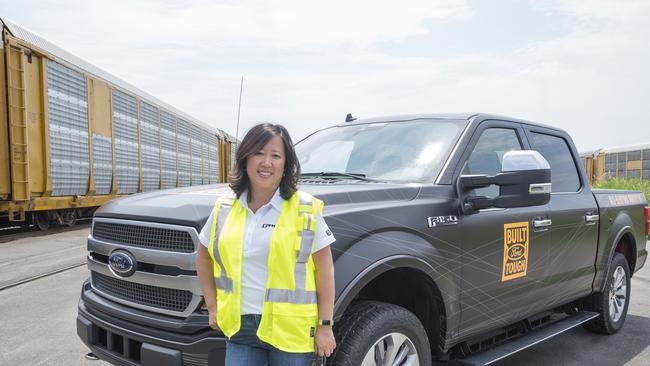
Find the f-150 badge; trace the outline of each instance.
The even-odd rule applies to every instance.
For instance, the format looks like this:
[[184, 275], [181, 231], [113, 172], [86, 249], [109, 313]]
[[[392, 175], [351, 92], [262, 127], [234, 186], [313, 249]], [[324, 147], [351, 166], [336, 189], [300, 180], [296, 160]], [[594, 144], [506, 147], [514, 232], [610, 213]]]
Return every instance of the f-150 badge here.
[[458, 220], [457, 216], [449, 215], [448, 216], [444, 216], [430, 217], [427, 218], [428, 225], [430, 228], [434, 227], [450, 225], [454, 225], [458, 224]]
[[512, 223], [504, 224], [504, 249], [502, 275], [502, 282], [521, 277], [526, 276], [527, 272], [528, 253], [529, 243], [529, 222]]

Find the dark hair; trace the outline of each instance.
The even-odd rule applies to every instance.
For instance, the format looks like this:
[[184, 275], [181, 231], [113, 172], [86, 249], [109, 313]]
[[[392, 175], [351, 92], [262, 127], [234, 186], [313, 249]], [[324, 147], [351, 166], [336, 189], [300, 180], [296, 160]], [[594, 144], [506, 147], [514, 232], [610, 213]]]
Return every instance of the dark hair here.
[[265, 123], [261, 123], [251, 128], [246, 134], [237, 148], [236, 153], [235, 165], [231, 170], [229, 174], [230, 188], [235, 192], [238, 199], [243, 192], [250, 189], [250, 180], [246, 173], [246, 168], [247, 158], [251, 155], [263, 149], [263, 148], [273, 136], [279, 136], [283, 142], [285, 153], [285, 163], [283, 172], [283, 176], [280, 183], [280, 193], [283, 199], [289, 199], [297, 190], [297, 185], [300, 174], [300, 165], [290, 136], [286, 128], [279, 124]]

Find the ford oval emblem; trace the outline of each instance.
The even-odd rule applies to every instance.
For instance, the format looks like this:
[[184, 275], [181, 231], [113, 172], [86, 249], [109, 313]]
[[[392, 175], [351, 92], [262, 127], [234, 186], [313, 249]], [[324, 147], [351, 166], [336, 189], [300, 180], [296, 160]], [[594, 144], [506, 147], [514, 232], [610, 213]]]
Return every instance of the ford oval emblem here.
[[137, 267], [137, 263], [133, 255], [128, 252], [121, 250], [115, 250], [109, 257], [108, 262], [110, 270], [115, 274], [122, 277], [127, 277], [132, 275], [136, 271]]

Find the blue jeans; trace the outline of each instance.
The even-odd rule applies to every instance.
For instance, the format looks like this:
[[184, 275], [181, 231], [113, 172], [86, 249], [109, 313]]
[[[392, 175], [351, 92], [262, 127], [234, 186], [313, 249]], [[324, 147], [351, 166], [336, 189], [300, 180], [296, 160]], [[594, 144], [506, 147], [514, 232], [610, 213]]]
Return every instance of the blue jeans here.
[[232, 338], [227, 341], [226, 352], [226, 366], [309, 366], [311, 362], [315, 357], [315, 353], [291, 353], [282, 351], [262, 341], [256, 336], [256, 332], [261, 320], [261, 315], [242, 315], [241, 320], [241, 328]]

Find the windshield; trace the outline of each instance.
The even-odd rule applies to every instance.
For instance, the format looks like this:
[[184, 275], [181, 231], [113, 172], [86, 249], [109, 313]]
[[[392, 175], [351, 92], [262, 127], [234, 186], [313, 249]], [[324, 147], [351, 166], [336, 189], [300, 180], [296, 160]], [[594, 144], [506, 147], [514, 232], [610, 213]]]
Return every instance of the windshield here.
[[419, 119], [410, 121], [336, 126], [317, 132], [295, 145], [303, 173], [335, 172], [359, 175], [370, 179], [395, 182], [431, 182], [436, 178], [455, 143], [466, 125], [468, 121], [429, 119]]

